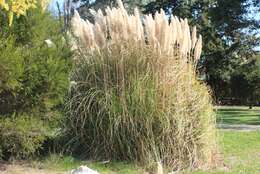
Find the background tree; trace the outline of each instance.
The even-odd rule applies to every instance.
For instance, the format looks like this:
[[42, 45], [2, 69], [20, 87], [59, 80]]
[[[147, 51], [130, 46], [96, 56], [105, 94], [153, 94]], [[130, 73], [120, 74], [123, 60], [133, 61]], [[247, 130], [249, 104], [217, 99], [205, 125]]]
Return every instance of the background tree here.
[[242, 65], [234, 71], [234, 72], [231, 76], [231, 95], [240, 100], [238, 104], [244, 103], [241, 101], [245, 101], [250, 107], [255, 104], [259, 104], [260, 100], [260, 57], [259, 55], [254, 57], [247, 62]]

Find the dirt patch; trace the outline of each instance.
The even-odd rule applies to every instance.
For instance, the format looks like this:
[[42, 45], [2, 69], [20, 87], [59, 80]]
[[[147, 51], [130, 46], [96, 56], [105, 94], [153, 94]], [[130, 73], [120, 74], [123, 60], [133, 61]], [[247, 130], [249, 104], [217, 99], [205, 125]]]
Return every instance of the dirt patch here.
[[1, 162], [0, 160], [0, 174], [3, 170], [4, 171], [7, 169], [6, 164], [5, 162]]
[[28, 166], [23, 165], [9, 164], [4, 164], [0, 163], [0, 174], [69, 174], [69, 172], [59, 171], [55, 171], [44, 169], [33, 168]]

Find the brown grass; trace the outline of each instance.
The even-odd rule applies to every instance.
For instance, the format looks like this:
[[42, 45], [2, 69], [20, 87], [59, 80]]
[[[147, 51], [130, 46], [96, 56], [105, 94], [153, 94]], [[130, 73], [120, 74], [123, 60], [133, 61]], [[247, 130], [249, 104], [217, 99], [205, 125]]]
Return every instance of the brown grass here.
[[119, 8], [107, 8], [104, 15], [101, 11], [92, 11], [95, 17], [95, 24], [83, 20], [76, 12], [72, 20], [72, 25], [75, 36], [79, 38], [78, 48], [79, 54], [75, 63], [75, 69], [71, 75], [73, 83], [67, 102], [67, 113], [65, 121], [66, 135], [71, 138], [69, 144], [73, 147], [72, 149], [88, 157], [96, 159], [109, 159], [135, 161], [147, 165], [161, 161], [163, 165], [167, 165], [177, 169], [185, 167], [195, 168], [200, 167], [209, 167], [214, 165], [216, 151], [215, 130], [215, 117], [211, 102], [211, 98], [208, 88], [201, 82], [197, 81], [196, 65], [201, 53], [202, 43], [201, 35], [197, 39], [196, 28], [190, 30], [187, 19], [181, 19], [172, 16], [170, 23], [163, 10], [155, 14], [154, 18], [150, 15], [140, 15], [137, 8], [134, 14], [128, 14], [119, 0]]

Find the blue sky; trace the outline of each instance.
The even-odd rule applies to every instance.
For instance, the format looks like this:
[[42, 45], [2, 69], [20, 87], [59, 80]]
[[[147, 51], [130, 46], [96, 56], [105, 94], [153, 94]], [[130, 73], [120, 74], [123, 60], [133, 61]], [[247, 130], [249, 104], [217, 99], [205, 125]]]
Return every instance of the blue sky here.
[[61, 8], [62, 6], [63, 8], [63, 4], [64, 0], [50, 0], [49, 9], [51, 12], [56, 13], [57, 9], [56, 1], [57, 2], [58, 2]]
[[[253, 8], [252, 11], [249, 15], [250, 18], [254, 18], [258, 20], [260, 23], [260, 12], [259, 11], [257, 12], [255, 12]], [[260, 36], [260, 27], [257, 32], [258, 34], [256, 35]], [[260, 44], [257, 48], [256, 46], [256, 50], [260, 51]]]

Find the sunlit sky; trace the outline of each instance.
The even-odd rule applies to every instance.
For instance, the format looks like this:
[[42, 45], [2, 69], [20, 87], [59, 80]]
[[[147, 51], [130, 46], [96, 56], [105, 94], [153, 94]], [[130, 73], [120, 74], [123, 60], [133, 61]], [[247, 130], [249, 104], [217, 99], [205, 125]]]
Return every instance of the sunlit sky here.
[[52, 13], [56, 13], [57, 9], [57, 7], [56, 3], [58, 2], [60, 6], [60, 7], [64, 5], [63, 4], [64, 0], [51, 0], [49, 5], [49, 9]]

